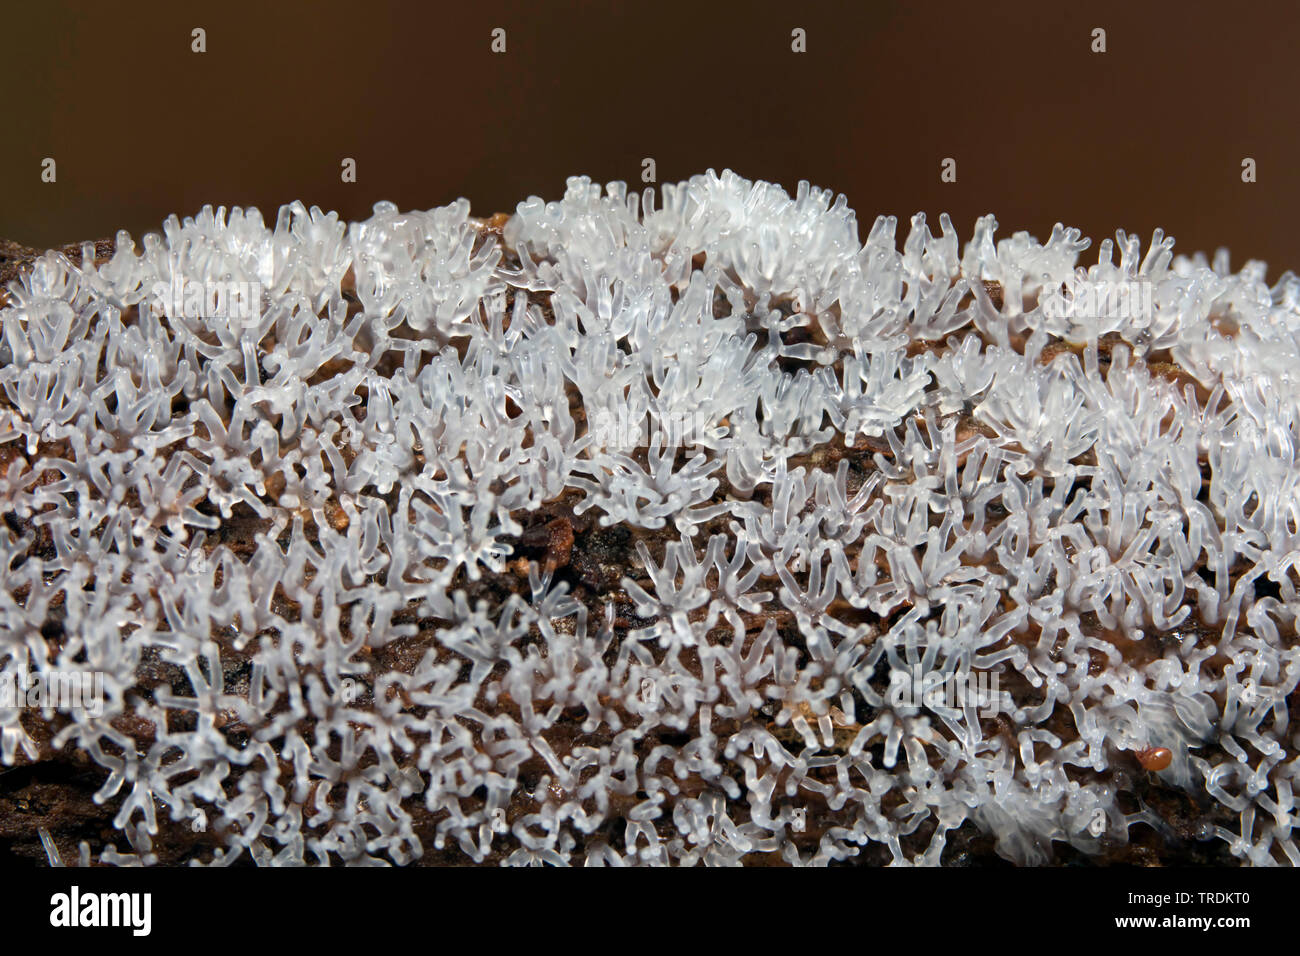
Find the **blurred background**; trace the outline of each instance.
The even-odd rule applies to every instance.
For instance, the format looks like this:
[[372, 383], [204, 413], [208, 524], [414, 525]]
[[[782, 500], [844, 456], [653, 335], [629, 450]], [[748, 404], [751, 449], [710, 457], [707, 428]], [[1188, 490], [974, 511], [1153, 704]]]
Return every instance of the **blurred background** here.
[[[384, 0], [199, 4], [44, 0], [1, 7], [4, 147], [0, 152], [0, 237], [41, 247], [157, 229], [168, 214], [193, 215], [203, 204], [258, 205], [271, 225], [279, 205], [297, 198], [357, 220], [381, 198], [421, 210], [468, 196], [477, 215], [510, 210], [529, 194], [558, 199], [570, 174], [624, 180], [639, 190], [643, 158], [654, 158], [660, 184], [714, 167], [795, 187], [800, 179], [847, 194], [865, 237], [876, 214], [951, 213], [964, 243], [978, 215], [994, 211], [1003, 237], [1024, 228], [1045, 239], [1058, 219], [1098, 241], [1120, 228], [1140, 233], [1145, 247], [1155, 226], [1175, 235], [1178, 253], [1229, 247], [1236, 267], [1251, 258], [1267, 260], [1269, 280], [1300, 263], [1296, 220], [1299, 164], [1297, 3], [967, 2], [654, 2], [629, 4], [502, 0], [444, 5]], [[43, 158], [57, 161], [57, 183], [41, 183]], [[807, 53], [791, 52], [791, 30], [806, 30]], [[343, 158], [356, 159], [357, 182], [340, 181]], [[506, 29], [506, 53], [491, 52], [491, 30]], [[945, 157], [957, 160], [957, 182], [940, 182]], [[1241, 182], [1244, 157], [1257, 161], [1257, 183]], [[191, 52], [191, 30], [205, 29], [207, 52]], [[1090, 51], [1096, 27], [1106, 29], [1107, 53]]]

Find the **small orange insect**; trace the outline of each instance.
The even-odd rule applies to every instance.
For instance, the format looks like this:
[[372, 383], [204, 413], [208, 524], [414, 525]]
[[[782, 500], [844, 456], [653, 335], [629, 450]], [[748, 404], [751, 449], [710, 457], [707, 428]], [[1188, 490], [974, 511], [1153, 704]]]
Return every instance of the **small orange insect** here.
[[1135, 752], [1136, 759], [1146, 771], [1159, 772], [1169, 768], [1172, 762], [1172, 753], [1167, 747], [1148, 747]]

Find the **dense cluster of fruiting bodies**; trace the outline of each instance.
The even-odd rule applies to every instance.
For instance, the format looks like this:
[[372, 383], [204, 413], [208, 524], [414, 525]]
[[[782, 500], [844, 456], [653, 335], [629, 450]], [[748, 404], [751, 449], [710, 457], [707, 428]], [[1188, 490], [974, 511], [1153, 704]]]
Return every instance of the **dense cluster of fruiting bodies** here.
[[13, 686], [85, 670], [103, 676], [102, 708], [0, 699], [0, 761], [29, 770], [63, 760], [93, 777], [112, 832], [38, 829], [54, 863], [938, 864], [959, 862], [978, 841], [1015, 864], [1121, 858], [1128, 848], [1201, 846], [1231, 862], [1294, 865], [1298, 731], [1288, 723], [1300, 672], [1295, 624], [1300, 546], [1300, 280], [1288, 273], [1268, 287], [1263, 264], [1173, 255], [1170, 238], [1105, 240], [1091, 265], [1077, 229], [996, 239], [993, 217], [980, 219], [964, 248], [946, 216], [937, 235], [918, 214], [899, 249], [894, 218], [880, 217], [863, 240], [844, 197], [711, 173], [640, 195], [575, 177], [560, 201], [526, 200], [512, 215], [476, 220], [465, 201], [423, 213], [380, 204], [364, 223], [290, 204], [269, 228], [256, 210], [205, 210], [142, 240], [119, 234], [112, 256], [46, 254], [10, 286], [0, 321], [0, 672]]

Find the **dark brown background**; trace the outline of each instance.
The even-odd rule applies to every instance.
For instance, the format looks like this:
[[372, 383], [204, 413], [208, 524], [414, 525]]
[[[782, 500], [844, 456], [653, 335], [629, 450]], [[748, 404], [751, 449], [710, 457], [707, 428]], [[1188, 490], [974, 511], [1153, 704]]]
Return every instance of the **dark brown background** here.
[[[0, 164], [0, 236], [40, 246], [158, 228], [167, 213], [194, 214], [204, 203], [260, 206], [271, 223], [278, 205], [296, 198], [361, 219], [380, 198], [423, 209], [466, 195], [479, 215], [508, 210], [529, 194], [558, 198], [569, 174], [639, 182], [642, 157], [655, 157], [661, 183], [716, 167], [794, 187], [801, 178], [847, 193], [865, 233], [876, 213], [951, 212], [965, 241], [976, 215], [993, 210], [1005, 234], [1026, 227], [1044, 239], [1059, 219], [1097, 240], [1123, 226], [1148, 240], [1157, 225], [1177, 236], [1179, 252], [1229, 245], [1236, 265], [1251, 257], [1268, 260], [1270, 279], [1300, 263], [1298, 235], [1297, 4], [1190, 3], [862, 2], [612, 4], [483, 0], [447, 5], [383, 2], [169, 4], [41, 1], [3, 6], [0, 76], [5, 118]], [[58, 183], [40, 183], [40, 162], [48, 155], [58, 162]], [[491, 28], [508, 29], [508, 53], [489, 52]], [[1107, 29], [1109, 52], [1090, 53], [1090, 30]], [[340, 160], [357, 159], [359, 182], [340, 183]], [[958, 183], [940, 183], [940, 161], [958, 159]], [[190, 30], [207, 28], [208, 53], [190, 52]], [[807, 29], [808, 53], [790, 52], [790, 30]], [[1240, 182], [1244, 156], [1258, 160], [1258, 183]]]

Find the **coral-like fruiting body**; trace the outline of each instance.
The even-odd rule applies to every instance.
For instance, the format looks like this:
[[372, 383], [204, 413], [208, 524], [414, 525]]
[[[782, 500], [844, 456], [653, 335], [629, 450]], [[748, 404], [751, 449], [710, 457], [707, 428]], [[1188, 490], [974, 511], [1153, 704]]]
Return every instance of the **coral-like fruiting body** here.
[[[525, 201], [505, 223], [471, 219], [466, 201], [423, 214], [383, 204], [362, 224], [291, 204], [269, 229], [255, 210], [205, 210], [135, 244], [123, 233], [107, 262], [48, 254], [11, 287], [0, 321], [0, 675], [11, 683], [87, 670], [103, 676], [103, 707], [0, 703], [0, 757], [7, 766], [80, 753], [99, 767], [120, 839], [79, 849], [82, 861], [155, 863], [160, 829], [188, 827], [195, 863], [407, 862], [437, 858], [524, 863], [942, 862], [956, 832], [988, 834], [1013, 862], [1048, 863], [1064, 848], [1101, 856], [1137, 837], [1213, 841], [1247, 864], [1300, 863], [1294, 831], [1300, 736], [1288, 721], [1300, 676], [1296, 623], [1300, 519], [1300, 280], [1288, 273], [1267, 287], [1263, 264], [1176, 257], [1160, 232], [1146, 251], [1122, 232], [1086, 267], [1077, 230], [996, 240], [987, 216], [963, 249], [946, 216], [936, 236], [918, 214], [900, 251], [893, 217], [877, 219], [864, 244], [844, 198], [710, 173], [641, 197], [573, 178], [562, 202]], [[1130, 772], [1140, 751], [1195, 811], [1178, 818], [1146, 800]]]

